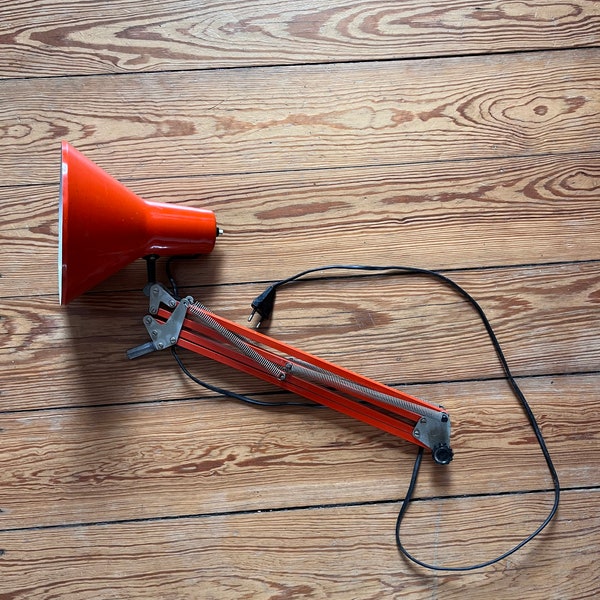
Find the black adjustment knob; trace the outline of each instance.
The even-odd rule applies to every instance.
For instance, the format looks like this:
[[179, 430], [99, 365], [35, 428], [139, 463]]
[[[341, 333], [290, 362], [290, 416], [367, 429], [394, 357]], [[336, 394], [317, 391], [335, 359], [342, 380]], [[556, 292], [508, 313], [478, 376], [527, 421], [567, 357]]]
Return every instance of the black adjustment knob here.
[[444, 465], [448, 464], [452, 461], [453, 457], [453, 452], [451, 448], [445, 443], [441, 443], [433, 448], [432, 453], [433, 458], [436, 463]]

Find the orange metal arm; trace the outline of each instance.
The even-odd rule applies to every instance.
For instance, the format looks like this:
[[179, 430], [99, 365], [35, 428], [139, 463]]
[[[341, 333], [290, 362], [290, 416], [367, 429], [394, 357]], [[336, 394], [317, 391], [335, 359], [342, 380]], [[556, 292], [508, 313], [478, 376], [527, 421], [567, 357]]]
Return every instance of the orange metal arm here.
[[158, 283], [150, 288], [150, 314], [143, 319], [153, 341], [129, 352], [130, 358], [158, 349], [176, 345], [222, 363], [357, 419], [417, 445], [431, 449], [434, 460], [441, 464], [450, 463], [453, 455], [450, 446], [450, 419], [443, 407], [427, 402], [327, 361], [263, 334], [212, 313], [189, 297], [178, 302]]

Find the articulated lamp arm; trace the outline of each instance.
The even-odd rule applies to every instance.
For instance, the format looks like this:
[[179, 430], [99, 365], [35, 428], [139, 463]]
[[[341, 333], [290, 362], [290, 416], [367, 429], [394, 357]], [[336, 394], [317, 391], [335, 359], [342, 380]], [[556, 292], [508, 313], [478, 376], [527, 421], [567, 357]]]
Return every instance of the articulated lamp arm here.
[[177, 346], [207, 357], [290, 391], [310, 400], [338, 411], [420, 446], [431, 450], [434, 461], [440, 464], [448, 464], [454, 455], [450, 447], [450, 418], [442, 406], [426, 402], [391, 387], [348, 370], [258, 332], [212, 313], [189, 296], [178, 302], [161, 284], [152, 284], [149, 289], [149, 314], [144, 317], [144, 323], [152, 341], [130, 350], [127, 354], [132, 359], [154, 351]]

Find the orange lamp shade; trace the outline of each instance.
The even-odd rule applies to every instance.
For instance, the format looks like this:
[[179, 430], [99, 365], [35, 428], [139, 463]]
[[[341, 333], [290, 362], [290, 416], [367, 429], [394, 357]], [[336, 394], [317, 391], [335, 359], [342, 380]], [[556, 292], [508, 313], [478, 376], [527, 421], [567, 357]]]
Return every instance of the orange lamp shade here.
[[66, 304], [136, 259], [149, 255], [167, 256], [200, 254], [212, 252], [218, 232], [215, 214], [209, 210], [172, 204], [145, 201], [109, 175], [66, 142], [63, 142], [59, 210], [59, 295], [61, 304]]

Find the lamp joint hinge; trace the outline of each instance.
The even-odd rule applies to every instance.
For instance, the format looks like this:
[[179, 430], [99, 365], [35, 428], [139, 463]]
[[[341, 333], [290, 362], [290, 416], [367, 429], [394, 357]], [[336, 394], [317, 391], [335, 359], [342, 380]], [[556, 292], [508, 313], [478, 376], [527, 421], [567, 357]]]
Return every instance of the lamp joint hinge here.
[[[188, 308], [194, 301], [191, 296], [182, 299], [178, 302], [162, 284], [153, 284], [148, 288], [149, 302], [149, 313], [142, 320], [150, 337], [151, 341], [126, 351], [128, 358], [133, 359], [157, 350], [163, 350], [176, 344], [178, 340]], [[173, 310], [167, 322], [161, 323], [152, 315], [157, 315], [161, 303]]]

